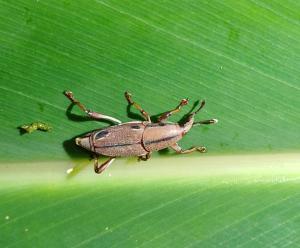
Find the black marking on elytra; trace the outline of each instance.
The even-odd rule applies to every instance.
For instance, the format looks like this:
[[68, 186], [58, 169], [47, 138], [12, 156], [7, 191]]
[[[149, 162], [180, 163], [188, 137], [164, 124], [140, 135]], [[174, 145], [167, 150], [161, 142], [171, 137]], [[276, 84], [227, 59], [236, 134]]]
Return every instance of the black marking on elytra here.
[[170, 140], [172, 140], [172, 139], [177, 137], [179, 135], [174, 135], [172, 136], [166, 137], [159, 139], [155, 140], [147, 141], [144, 142], [145, 145], [149, 145], [151, 144], [158, 143]]
[[138, 125], [132, 125], [131, 128], [134, 129], [139, 129], [142, 128]]
[[137, 142], [135, 143], [131, 143], [115, 144], [110, 144], [98, 146], [95, 146], [95, 148], [107, 148], [116, 147], [120, 147], [134, 145], [141, 144], [141, 142]]
[[95, 140], [97, 140], [107, 136], [109, 132], [110, 131], [104, 130], [100, 131], [95, 135]]

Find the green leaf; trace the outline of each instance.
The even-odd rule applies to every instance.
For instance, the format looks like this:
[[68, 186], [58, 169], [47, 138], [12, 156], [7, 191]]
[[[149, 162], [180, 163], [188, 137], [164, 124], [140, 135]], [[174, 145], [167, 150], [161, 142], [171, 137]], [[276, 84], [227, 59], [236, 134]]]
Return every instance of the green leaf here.
[[[0, 186], [1, 203], [0, 208], [0, 244], [4, 247], [86, 246], [91, 247], [190, 247], [267, 247], [295, 247], [298, 243], [299, 220], [298, 167], [299, 156], [294, 154], [300, 147], [299, 83], [300, 49], [300, 5], [295, 1], [218, 1], [116, 1], [110, 0], [48, 1], [1, 1], [0, 40], [0, 123]], [[61, 92], [71, 89], [75, 96], [90, 109], [126, 121], [140, 119], [139, 112], [128, 113], [124, 92], [128, 90], [142, 107], [153, 116], [174, 108], [182, 98], [190, 98], [190, 103], [182, 112], [171, 117], [171, 121], [178, 121], [201, 99], [206, 99], [206, 106], [196, 119], [218, 118], [218, 125], [193, 128], [180, 143], [185, 148], [195, 145], [206, 145], [209, 153], [174, 156], [172, 152], [161, 152], [145, 163], [137, 163], [132, 159], [119, 159], [101, 176], [94, 175], [88, 153], [75, 145], [73, 138], [94, 129], [106, 127], [107, 123], [96, 122], [86, 119], [77, 107], [73, 108], [71, 114], [66, 112], [70, 102]], [[37, 131], [21, 135], [17, 127], [37, 121], [48, 123], [53, 129], [49, 132]], [[79, 169], [68, 177], [64, 172], [75, 165]], [[246, 153], [254, 155], [239, 156]]]
[[66, 180], [65, 171], [68, 166], [64, 163], [24, 164], [25, 171], [16, 177], [15, 168], [2, 169], [0, 176], [2, 182], [0, 211], [1, 215], [0, 226], [1, 233], [0, 244], [4, 247], [100, 247], [237, 247], [294, 246], [298, 243], [299, 237], [300, 206], [299, 183], [300, 172], [298, 167], [299, 155], [282, 156], [284, 155], [252, 156], [213, 156], [202, 159], [177, 157], [151, 160], [150, 165], [135, 166], [117, 163], [108, 171], [100, 176], [92, 176], [91, 168], [87, 169], [72, 180]]

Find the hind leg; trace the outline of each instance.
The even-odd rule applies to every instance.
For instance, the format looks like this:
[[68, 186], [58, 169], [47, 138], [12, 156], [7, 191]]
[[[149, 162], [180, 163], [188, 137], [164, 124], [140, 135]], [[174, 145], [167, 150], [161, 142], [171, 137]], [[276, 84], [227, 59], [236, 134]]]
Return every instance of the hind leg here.
[[121, 121], [115, 118], [105, 115], [102, 114], [97, 112], [94, 112], [88, 109], [80, 102], [76, 99], [74, 97], [73, 93], [70, 91], [65, 91], [64, 94], [73, 104], [75, 104], [90, 117], [94, 119], [101, 120], [106, 120], [114, 122], [119, 124]]
[[143, 110], [141, 106], [132, 100], [132, 96], [129, 92], [125, 92], [125, 97], [130, 105], [133, 105], [136, 109], [140, 111], [140, 112], [143, 116], [148, 122], [152, 122], [151, 121], [149, 114], [144, 110]]

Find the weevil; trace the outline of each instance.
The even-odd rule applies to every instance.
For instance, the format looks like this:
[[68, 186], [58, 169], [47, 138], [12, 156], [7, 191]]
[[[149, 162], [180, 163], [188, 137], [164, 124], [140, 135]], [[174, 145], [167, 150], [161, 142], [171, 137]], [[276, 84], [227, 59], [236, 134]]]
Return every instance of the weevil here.
[[[63, 94], [75, 104], [90, 117], [97, 120], [106, 120], [117, 124], [106, 128], [95, 130], [81, 137], [75, 139], [76, 144], [90, 151], [95, 155], [94, 168], [95, 172], [99, 174], [111, 165], [114, 160], [118, 157], [137, 156], [141, 160], [148, 160], [152, 152], [161, 150], [170, 147], [178, 153], [185, 154], [197, 151], [204, 153], [207, 149], [203, 146], [195, 147], [185, 150], [180, 147], [177, 142], [194, 126], [204, 124], [214, 124], [218, 122], [217, 119], [212, 119], [195, 122], [193, 117], [205, 106], [205, 100], [201, 101], [199, 108], [195, 111], [189, 114], [185, 122], [181, 124], [177, 123], [166, 122], [170, 116], [180, 111], [182, 107], [188, 104], [189, 99], [182, 99], [179, 104], [175, 109], [165, 112], [161, 115], [155, 123], [152, 122], [150, 116], [140, 105], [133, 101], [131, 93], [125, 92], [125, 97], [130, 105], [135, 107], [142, 115], [145, 120], [122, 123], [118, 119], [89, 110], [80, 102], [76, 99], [71, 91], [65, 91]], [[108, 157], [107, 161], [100, 165], [98, 163], [98, 159], [100, 155]]]

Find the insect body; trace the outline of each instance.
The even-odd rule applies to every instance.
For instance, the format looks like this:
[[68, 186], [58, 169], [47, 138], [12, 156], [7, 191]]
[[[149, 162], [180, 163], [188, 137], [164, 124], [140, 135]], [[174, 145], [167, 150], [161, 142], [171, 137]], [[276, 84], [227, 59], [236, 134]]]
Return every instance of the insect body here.
[[[195, 122], [193, 117], [205, 106], [205, 101], [202, 101], [199, 108], [194, 112], [189, 115], [185, 123], [181, 124], [165, 122], [171, 115], [179, 111], [183, 105], [189, 104], [187, 99], [181, 100], [180, 104], [173, 110], [163, 113], [158, 119], [158, 123], [152, 123], [149, 115], [136, 103], [132, 101], [131, 95], [127, 92], [125, 92], [125, 96], [129, 104], [137, 108], [141, 113], [145, 119], [145, 121], [138, 121], [123, 123], [117, 119], [86, 109], [84, 105], [74, 98], [72, 92], [66, 91], [64, 93], [72, 102], [80, 107], [90, 118], [107, 120], [118, 124], [103, 129], [99, 129], [89, 133], [82, 137], [76, 138], [76, 144], [92, 152], [97, 155], [95, 159], [94, 167], [96, 173], [101, 173], [113, 162], [116, 157], [129, 156], [137, 156], [142, 160], [146, 160], [150, 158], [151, 153], [165, 148], [170, 147], [178, 153], [189, 153], [194, 151], [205, 152], [206, 148], [202, 146], [198, 147], [193, 147], [187, 150], [183, 150], [177, 143], [192, 127], [196, 125], [217, 123], [217, 119], [212, 119], [203, 121]], [[110, 157], [107, 161], [100, 165], [98, 163], [99, 154]]]

